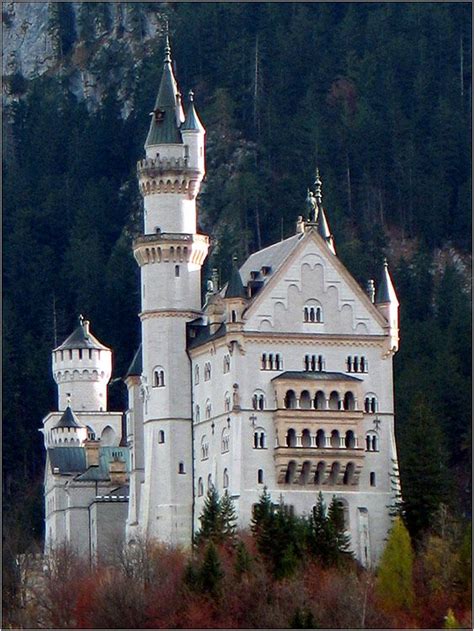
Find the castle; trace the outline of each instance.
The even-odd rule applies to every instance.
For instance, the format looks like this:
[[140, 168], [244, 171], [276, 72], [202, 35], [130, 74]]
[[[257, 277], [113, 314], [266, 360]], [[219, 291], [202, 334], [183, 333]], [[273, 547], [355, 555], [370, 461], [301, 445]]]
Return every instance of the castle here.
[[201, 268], [208, 254], [209, 238], [196, 231], [196, 199], [205, 170], [205, 133], [190, 92], [185, 116], [166, 41], [163, 73], [145, 145], [145, 156], [137, 165], [139, 185], [144, 201], [143, 234], [134, 240], [133, 251], [141, 273], [141, 344], [124, 379], [128, 389], [128, 408], [125, 414], [107, 411], [107, 386], [111, 373], [111, 351], [94, 337], [82, 316], [76, 330], [53, 353], [53, 374], [58, 387], [58, 409], [42, 421], [47, 458], [45, 478], [46, 550], [67, 541], [90, 559], [110, 552], [111, 548], [147, 536], [175, 545], [190, 545], [209, 489], [213, 484], [221, 496], [227, 490], [235, 505], [239, 527], [247, 527], [265, 486], [276, 503], [280, 497], [298, 514], [310, 513], [320, 490], [328, 504], [334, 494], [341, 503], [354, 554], [367, 566], [378, 561], [390, 524], [389, 508], [397, 492], [397, 459], [394, 430], [392, 358], [398, 347], [398, 300], [385, 262], [377, 288], [372, 280], [364, 291], [339, 260], [323, 204], [319, 173], [307, 199], [308, 218], [298, 217], [294, 235], [251, 255], [239, 270], [235, 261], [229, 282], [221, 288], [215, 273], [201, 305]]

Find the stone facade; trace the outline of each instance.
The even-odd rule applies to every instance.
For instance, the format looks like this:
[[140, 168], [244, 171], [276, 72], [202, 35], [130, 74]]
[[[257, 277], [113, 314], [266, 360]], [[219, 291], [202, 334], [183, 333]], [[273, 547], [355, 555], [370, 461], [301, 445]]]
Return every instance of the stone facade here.
[[[61, 390], [59, 400], [61, 410], [74, 393], [76, 428], [69, 417], [60, 419], [54, 412], [43, 421], [49, 464], [46, 479], [46, 503], [55, 495], [57, 504], [47, 510], [47, 541], [74, 540], [73, 530], [90, 528], [89, 551], [93, 557], [121, 530], [129, 544], [139, 537], [152, 537], [173, 545], [190, 546], [209, 487], [231, 494], [242, 529], [249, 526], [253, 507], [266, 486], [276, 503], [280, 497], [299, 514], [309, 514], [321, 490], [328, 504], [335, 495], [342, 504], [355, 555], [367, 566], [378, 561], [390, 524], [389, 508], [399, 490], [394, 426], [392, 358], [398, 347], [398, 302], [386, 264], [377, 287], [372, 280], [364, 292], [338, 258], [322, 200], [321, 181], [317, 173], [313, 191], [308, 193], [309, 219], [297, 218], [295, 235], [251, 255], [239, 270], [235, 264], [228, 284], [219, 288], [216, 273], [208, 283], [204, 306], [201, 301], [201, 267], [207, 255], [210, 240], [196, 229], [196, 197], [205, 172], [204, 151], [205, 131], [196, 112], [192, 92], [184, 112], [167, 45], [161, 81], [145, 146], [145, 156], [136, 167], [144, 205], [143, 233], [134, 240], [133, 249], [141, 274], [141, 313], [142, 341], [125, 378], [129, 395], [123, 453], [115, 457], [104, 444], [107, 423], [119, 438], [119, 415], [101, 410], [104, 394], [94, 381], [72, 371], [75, 384]], [[60, 432], [75, 434], [74, 446], [100, 461], [101, 483], [92, 493], [90, 466], [71, 478], [54, 468]], [[69, 350], [67, 342], [55, 351], [55, 377], [61, 389], [59, 352]], [[105, 367], [96, 374], [106, 385], [110, 374]], [[121, 519], [129, 496], [126, 524]], [[66, 361], [79, 362], [79, 352]], [[123, 486], [112, 492], [111, 487], [120, 481]]]

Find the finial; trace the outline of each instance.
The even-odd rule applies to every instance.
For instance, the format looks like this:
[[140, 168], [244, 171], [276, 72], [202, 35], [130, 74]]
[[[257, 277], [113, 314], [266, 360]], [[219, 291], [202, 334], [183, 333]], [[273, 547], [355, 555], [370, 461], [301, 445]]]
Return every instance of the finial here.
[[386, 269], [388, 268], [388, 261], [386, 255], [384, 258], [383, 264]]
[[188, 93], [190, 103], [191, 102], [193, 102], [194, 98], [194, 93], [192, 89], [190, 89]]
[[317, 168], [316, 171], [316, 176], [314, 184], [315, 188], [314, 194], [319, 207], [322, 203], [322, 182], [320, 177], [319, 168]]
[[168, 20], [169, 19], [165, 18], [165, 55], [164, 62], [166, 63], [170, 63], [171, 61], [171, 51], [169, 37], [169, 27]]
[[81, 313], [78, 317], [79, 323], [82, 327], [84, 322], [84, 317]]

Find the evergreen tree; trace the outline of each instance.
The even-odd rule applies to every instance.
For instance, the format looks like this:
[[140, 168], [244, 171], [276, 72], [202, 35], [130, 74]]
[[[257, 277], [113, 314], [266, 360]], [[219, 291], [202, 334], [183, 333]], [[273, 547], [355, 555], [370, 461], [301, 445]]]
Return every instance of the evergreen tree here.
[[350, 536], [346, 532], [344, 520], [344, 512], [340, 502], [334, 495], [328, 509], [328, 523], [331, 528], [333, 541], [334, 555], [334, 560], [336, 564], [352, 556], [350, 549]]
[[239, 540], [236, 547], [236, 553], [234, 567], [235, 575], [239, 581], [243, 575], [249, 572], [252, 566], [252, 557], [249, 553], [243, 541]]
[[237, 518], [233, 502], [227, 490], [226, 490], [220, 501], [220, 519], [222, 532], [222, 536], [226, 539], [231, 541], [235, 538], [236, 526], [235, 522]]
[[199, 518], [200, 522], [200, 528], [195, 537], [195, 543], [198, 545], [205, 541], [214, 540], [220, 540], [222, 536], [222, 531], [221, 508], [218, 493], [213, 484], [209, 488], [206, 496], [202, 513]]
[[376, 591], [384, 606], [389, 610], [395, 610], [401, 608], [410, 609], [413, 603], [413, 553], [409, 534], [400, 517], [396, 517], [388, 538], [377, 572]]
[[202, 565], [199, 574], [199, 584], [202, 591], [209, 594], [214, 597], [218, 596], [220, 589], [220, 584], [224, 575], [218, 553], [216, 548], [212, 541], [209, 541], [206, 548]]

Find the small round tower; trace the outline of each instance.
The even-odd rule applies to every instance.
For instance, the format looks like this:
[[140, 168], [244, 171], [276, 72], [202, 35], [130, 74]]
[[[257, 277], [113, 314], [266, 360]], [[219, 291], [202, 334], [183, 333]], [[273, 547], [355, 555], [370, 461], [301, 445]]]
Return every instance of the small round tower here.
[[65, 410], [69, 405], [77, 411], [107, 411], [107, 385], [111, 377], [112, 361], [112, 355], [111, 350], [96, 339], [90, 331], [88, 321], [81, 315], [79, 319], [79, 325], [67, 339], [52, 352], [52, 366], [54, 379], [58, 386], [58, 410]]
[[81, 424], [75, 416], [70, 406], [68, 405], [62, 416], [55, 426], [50, 431], [50, 446], [81, 446], [87, 438], [87, 428]]

